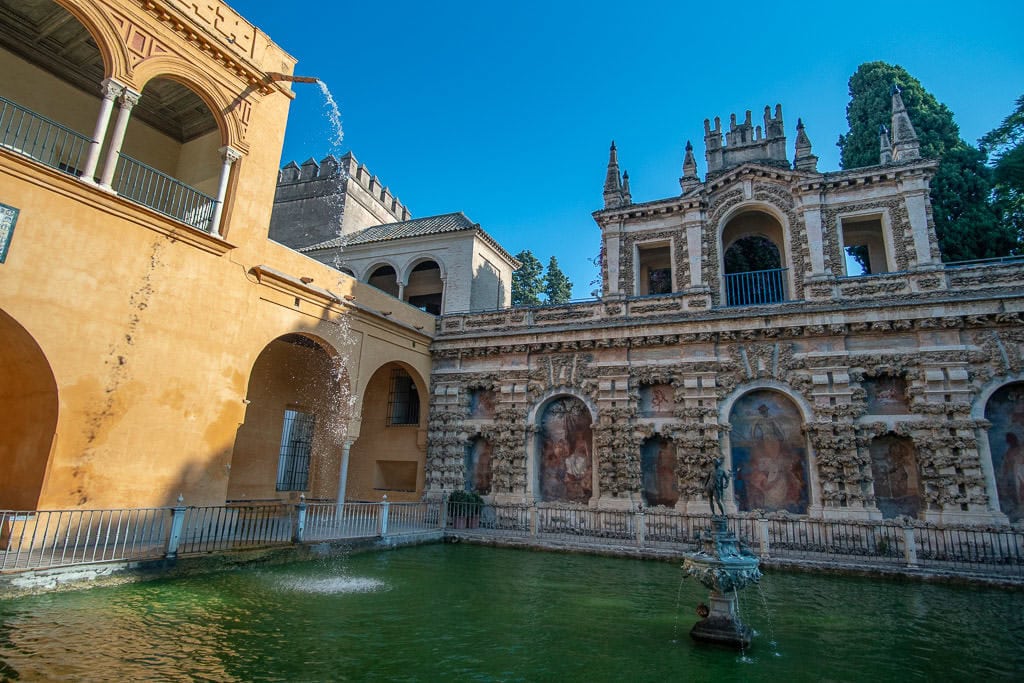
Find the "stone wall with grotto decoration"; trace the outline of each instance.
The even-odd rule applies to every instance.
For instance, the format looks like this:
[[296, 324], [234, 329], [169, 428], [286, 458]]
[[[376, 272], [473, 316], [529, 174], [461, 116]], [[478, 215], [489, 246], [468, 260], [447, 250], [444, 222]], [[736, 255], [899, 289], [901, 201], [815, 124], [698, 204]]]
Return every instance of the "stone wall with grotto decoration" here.
[[[428, 497], [463, 488], [480, 491], [496, 502], [579, 505], [613, 509], [659, 507], [706, 513], [702, 480], [714, 457], [724, 456], [733, 476], [727, 501], [738, 512], [865, 518], [912, 518], [945, 522], [994, 523], [1020, 519], [1024, 465], [1017, 464], [1024, 439], [1024, 350], [1024, 332], [1019, 315], [950, 315], [937, 318], [894, 313], [894, 319], [865, 322], [771, 326], [758, 329], [668, 334], [649, 326], [599, 335], [576, 330], [543, 335], [527, 345], [491, 335], [484, 346], [438, 342], [434, 351], [426, 476]], [[984, 388], [1002, 385], [982, 407], [977, 404]]]

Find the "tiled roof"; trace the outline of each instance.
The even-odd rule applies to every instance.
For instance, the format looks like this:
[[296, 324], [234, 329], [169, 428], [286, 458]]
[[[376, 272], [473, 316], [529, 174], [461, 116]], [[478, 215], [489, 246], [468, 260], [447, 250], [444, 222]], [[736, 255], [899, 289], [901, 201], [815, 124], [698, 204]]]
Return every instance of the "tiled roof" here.
[[400, 239], [466, 231], [476, 231], [481, 237], [501, 254], [511, 260], [515, 260], [500, 245], [477, 224], [473, 222], [462, 212], [457, 212], [368, 227], [352, 234], [339, 236], [326, 241], [299, 249], [301, 253], [306, 253], [335, 248], [376, 243]]

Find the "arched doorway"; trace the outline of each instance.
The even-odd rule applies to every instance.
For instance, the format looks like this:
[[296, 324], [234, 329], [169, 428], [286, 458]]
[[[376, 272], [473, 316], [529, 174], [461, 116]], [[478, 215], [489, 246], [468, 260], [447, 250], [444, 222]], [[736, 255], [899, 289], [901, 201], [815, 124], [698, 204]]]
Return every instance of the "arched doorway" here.
[[422, 377], [412, 368], [404, 363], [391, 362], [383, 365], [374, 372], [363, 391], [360, 434], [352, 447], [349, 461], [345, 499], [349, 501], [379, 501], [384, 494], [392, 501], [419, 501], [423, 491], [426, 447], [427, 387]]
[[643, 496], [646, 506], [674, 506], [679, 498], [678, 476], [676, 466], [676, 452], [674, 442], [663, 437], [657, 436], [646, 440], [641, 448], [641, 475], [643, 486]]
[[559, 396], [548, 402], [540, 413], [537, 450], [539, 465], [537, 469], [539, 484], [540, 500], [547, 502], [564, 502], [587, 503], [594, 494], [594, 465], [592, 455], [592, 418], [589, 410], [581, 399], [571, 396]]
[[987, 433], [1001, 511], [1013, 522], [1024, 520], [1024, 382], [1016, 382], [1002, 387], [992, 394], [985, 406], [985, 418], [992, 424]]
[[775, 217], [763, 211], [746, 211], [730, 219], [722, 230], [724, 292], [726, 305], [734, 306], [776, 303], [787, 300], [786, 287], [787, 261], [783, 227]]
[[737, 503], [740, 510], [786, 511], [803, 514], [807, 511], [809, 496], [809, 478], [805, 440], [802, 430], [803, 421], [799, 410], [792, 400], [778, 391], [758, 389], [741, 396], [734, 404], [729, 418], [731, 451]]
[[34, 510], [38, 502], [56, 428], [58, 412], [58, 393], [55, 379], [47, 359], [33, 337], [9, 315], [0, 310], [0, 412], [3, 416], [5, 426], [0, 435], [0, 470], [5, 474], [0, 479], [0, 509]]
[[920, 477], [918, 471], [916, 448], [911, 438], [903, 437], [890, 433], [873, 438], [869, 447], [872, 460], [872, 472], [876, 505], [885, 519], [901, 516], [917, 517], [921, 508]]
[[228, 500], [242, 501], [275, 499], [290, 500], [303, 494], [308, 498], [334, 498], [337, 493], [347, 408], [345, 380], [332, 349], [323, 341], [301, 334], [287, 334], [269, 343], [255, 360], [249, 380], [245, 421], [238, 431], [233, 454], [227, 494]]

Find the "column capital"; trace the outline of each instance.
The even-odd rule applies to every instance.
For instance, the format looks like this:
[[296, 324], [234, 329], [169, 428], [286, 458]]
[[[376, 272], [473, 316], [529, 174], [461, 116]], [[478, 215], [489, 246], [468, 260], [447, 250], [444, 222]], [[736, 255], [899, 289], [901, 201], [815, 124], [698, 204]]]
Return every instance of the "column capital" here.
[[222, 160], [229, 165], [231, 165], [243, 157], [242, 152], [230, 146], [225, 145], [219, 148], [218, 150], [221, 155]]
[[124, 87], [120, 96], [122, 109], [131, 109], [137, 104], [141, 98], [142, 94], [132, 90], [130, 88]]
[[111, 78], [109, 78], [102, 81], [100, 90], [103, 99], [109, 100], [113, 100], [118, 97], [126, 90], [127, 86]]

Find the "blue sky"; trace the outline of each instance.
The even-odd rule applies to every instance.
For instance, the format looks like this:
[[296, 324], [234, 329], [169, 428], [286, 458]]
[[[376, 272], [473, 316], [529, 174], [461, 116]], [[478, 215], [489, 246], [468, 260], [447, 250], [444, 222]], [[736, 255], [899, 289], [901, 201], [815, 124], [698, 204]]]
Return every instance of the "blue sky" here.
[[[879, 60], [902, 65], [955, 114], [963, 138], [972, 142], [1002, 121], [1024, 89], [1024, 2], [731, 3], [563, 1], [311, 2], [290, 4], [260, 0], [228, 0], [233, 7], [299, 60], [295, 73], [326, 81], [341, 109], [345, 136], [340, 152], [351, 150], [417, 217], [462, 210], [514, 254], [528, 248], [545, 264], [553, 254], [574, 284], [574, 297], [587, 297], [596, 270], [587, 260], [599, 251], [599, 232], [590, 214], [600, 208], [609, 142], [616, 140], [621, 165], [630, 175], [634, 202], [677, 196], [685, 141], [692, 140], [703, 177], [703, 119], [753, 110], [756, 121], [766, 104], [782, 103], [791, 158], [797, 117], [803, 118], [822, 171], [838, 169], [837, 137], [846, 130], [847, 80], [861, 62]], [[322, 157], [332, 150], [321, 95], [316, 86], [296, 85], [281, 163]]]

